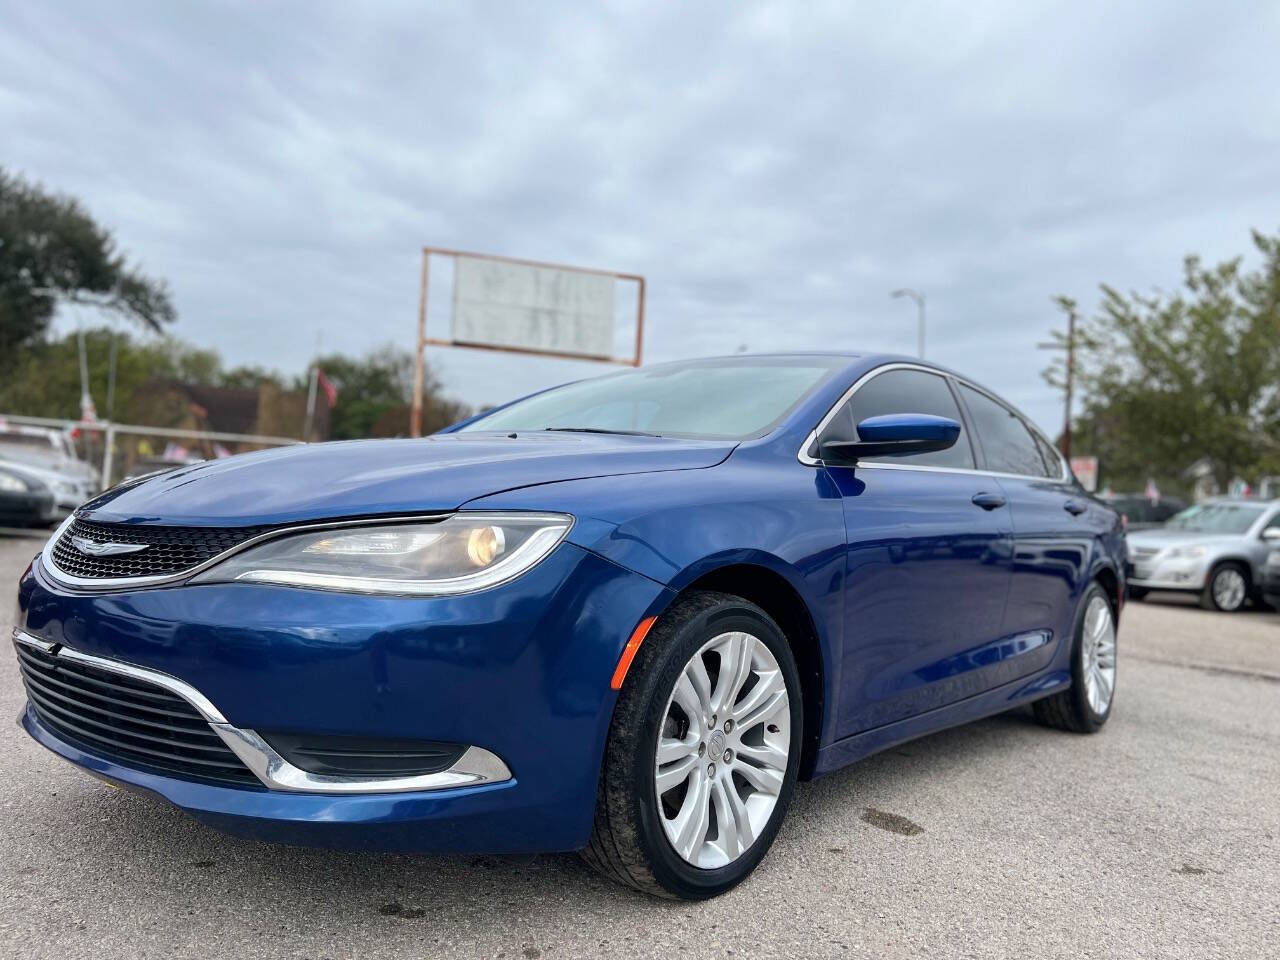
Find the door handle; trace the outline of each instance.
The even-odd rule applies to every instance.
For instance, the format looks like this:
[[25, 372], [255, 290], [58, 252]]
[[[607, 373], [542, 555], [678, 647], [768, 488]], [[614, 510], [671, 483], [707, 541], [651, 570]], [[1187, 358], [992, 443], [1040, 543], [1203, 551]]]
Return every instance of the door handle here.
[[972, 502], [976, 505], [988, 511], [992, 510], [1005, 506], [1006, 502], [1005, 498], [998, 494], [984, 492], [980, 492], [972, 497]]
[[1082, 514], [1087, 510], [1087, 506], [1083, 503], [1077, 500], [1067, 500], [1063, 505], [1065, 510], [1074, 516], [1078, 516]]

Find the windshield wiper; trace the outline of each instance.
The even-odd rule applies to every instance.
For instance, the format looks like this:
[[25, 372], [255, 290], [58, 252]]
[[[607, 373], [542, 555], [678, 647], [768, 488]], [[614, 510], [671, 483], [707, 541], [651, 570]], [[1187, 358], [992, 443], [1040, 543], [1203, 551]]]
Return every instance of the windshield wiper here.
[[585, 427], [561, 426], [563, 427], [546, 427], [543, 431], [568, 432], [614, 435], [643, 436], [648, 437], [661, 437], [660, 434], [638, 431]]

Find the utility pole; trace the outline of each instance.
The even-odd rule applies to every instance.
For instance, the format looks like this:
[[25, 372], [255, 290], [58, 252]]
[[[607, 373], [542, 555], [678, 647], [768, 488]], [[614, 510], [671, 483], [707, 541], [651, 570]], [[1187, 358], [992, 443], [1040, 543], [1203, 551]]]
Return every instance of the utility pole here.
[[[1038, 349], [1065, 350], [1065, 400], [1064, 423], [1061, 441], [1061, 452], [1069, 461], [1071, 456], [1071, 433], [1074, 371], [1074, 356], [1076, 344], [1076, 328], [1077, 314], [1074, 302], [1067, 302], [1062, 305], [1068, 317], [1068, 329], [1065, 340], [1037, 344]], [[1060, 332], [1057, 336], [1061, 338]]]
[[912, 299], [916, 303], [918, 314], [918, 357], [923, 360], [925, 356], [926, 311], [924, 294], [908, 288], [893, 290], [890, 295], [894, 299], [905, 297]]
[[320, 370], [319, 362], [322, 351], [323, 337], [323, 331], [317, 331], [316, 342], [316, 358], [311, 367], [302, 438], [304, 443], [313, 443], [313, 436], [314, 416]]
[[117, 335], [113, 328], [111, 333], [106, 409], [106, 418], [109, 422], [114, 420], [114, 408], [116, 377], [117, 355]]

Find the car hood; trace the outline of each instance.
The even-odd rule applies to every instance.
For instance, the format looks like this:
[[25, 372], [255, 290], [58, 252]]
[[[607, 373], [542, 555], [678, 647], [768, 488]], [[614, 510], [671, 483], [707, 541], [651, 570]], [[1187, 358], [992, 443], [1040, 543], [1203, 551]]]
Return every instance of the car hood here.
[[353, 441], [285, 447], [196, 464], [111, 490], [86, 505], [79, 515], [90, 520], [144, 524], [255, 525], [350, 517], [442, 512], [456, 509], [470, 500], [512, 489], [559, 481], [660, 471], [707, 468], [724, 461], [736, 444], [731, 441], [690, 441], [650, 437], [561, 433], [505, 434], [459, 433], [417, 439]]

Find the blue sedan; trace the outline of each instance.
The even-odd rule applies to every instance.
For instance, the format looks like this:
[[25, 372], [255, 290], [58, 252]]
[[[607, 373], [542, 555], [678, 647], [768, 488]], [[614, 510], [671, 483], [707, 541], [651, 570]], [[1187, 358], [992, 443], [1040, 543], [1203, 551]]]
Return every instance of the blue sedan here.
[[898, 357], [799, 354], [700, 360], [647, 367], [552, 389], [490, 411], [430, 438], [303, 445], [194, 465], [113, 488], [69, 517], [20, 581], [15, 646], [29, 700], [19, 722], [34, 740], [95, 776], [169, 800], [205, 823], [249, 838], [341, 848], [469, 852], [577, 851], [609, 877], [654, 895], [708, 898], [743, 880], [769, 851], [797, 783], [917, 736], [1028, 704], [1046, 725], [1086, 734], [1100, 730], [1112, 710], [1125, 556], [1119, 517], [1079, 488], [1058, 452], [1029, 421], [990, 391], [946, 369]]

